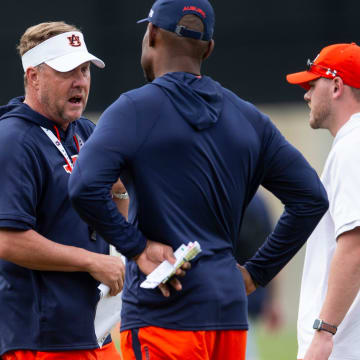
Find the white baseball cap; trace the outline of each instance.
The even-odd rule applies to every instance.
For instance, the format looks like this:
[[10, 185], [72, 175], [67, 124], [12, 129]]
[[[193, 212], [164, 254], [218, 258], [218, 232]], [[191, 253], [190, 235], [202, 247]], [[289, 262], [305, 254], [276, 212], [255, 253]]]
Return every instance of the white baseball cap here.
[[34, 67], [40, 64], [44, 63], [56, 70], [60, 72], [67, 72], [88, 61], [90, 61], [99, 68], [105, 68], [105, 63], [101, 60], [88, 52], [82, 32], [73, 31], [71, 32], [66, 32], [55, 36], [48, 39], [26, 52], [22, 57], [22, 64], [25, 73], [28, 67]]

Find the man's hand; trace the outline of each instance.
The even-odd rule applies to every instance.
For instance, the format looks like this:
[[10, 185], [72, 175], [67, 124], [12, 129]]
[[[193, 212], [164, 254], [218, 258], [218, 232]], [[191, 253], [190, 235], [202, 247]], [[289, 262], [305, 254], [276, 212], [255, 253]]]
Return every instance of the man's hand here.
[[256, 286], [254, 282], [249, 273], [245, 267], [240, 265], [241, 264], [237, 264], [237, 268], [241, 271], [243, 278], [246, 290], [246, 294], [249, 295], [256, 290]]
[[304, 360], [328, 360], [333, 348], [333, 336], [331, 333], [324, 331], [315, 331], [313, 339], [305, 355]]
[[[174, 256], [173, 249], [169, 246], [155, 241], [147, 240], [147, 244], [144, 250], [135, 260], [141, 271], [146, 275], [150, 274], [153, 270], [165, 260], [172, 264], [176, 263], [176, 259]], [[176, 291], [180, 291], [182, 288], [181, 282], [177, 279], [177, 275], [181, 277], [185, 276], [187, 270], [191, 268], [191, 264], [189, 262], [185, 262], [176, 272], [174, 276], [168, 282]], [[165, 297], [170, 297], [170, 290], [167, 284], [160, 284], [159, 287], [160, 290]]]
[[92, 253], [93, 258], [92, 259], [89, 271], [88, 271], [92, 277], [108, 286], [110, 289], [109, 296], [115, 296], [122, 290], [124, 283], [125, 270], [125, 266], [121, 258], [117, 256], [113, 256], [94, 253]]

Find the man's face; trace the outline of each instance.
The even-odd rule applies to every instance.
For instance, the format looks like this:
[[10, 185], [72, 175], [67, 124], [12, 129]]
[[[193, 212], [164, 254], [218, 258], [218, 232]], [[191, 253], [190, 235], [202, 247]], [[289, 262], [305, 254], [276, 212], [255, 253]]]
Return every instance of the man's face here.
[[154, 74], [151, 56], [151, 49], [149, 46], [149, 31], [150, 23], [149, 23], [145, 34], [143, 39], [142, 46], [141, 65], [143, 69], [146, 81], [151, 82], [153, 81], [155, 77]]
[[39, 80], [38, 99], [42, 108], [42, 113], [51, 120], [61, 125], [66, 125], [80, 118], [86, 106], [90, 88], [90, 63], [87, 62], [68, 72], [58, 72], [44, 63], [39, 70]]
[[319, 78], [319, 79], [309, 82], [310, 88], [304, 96], [305, 101], [307, 102], [310, 109], [309, 121], [310, 125], [313, 129], [317, 129], [321, 128], [325, 129], [329, 129], [331, 118], [331, 80], [323, 78]]

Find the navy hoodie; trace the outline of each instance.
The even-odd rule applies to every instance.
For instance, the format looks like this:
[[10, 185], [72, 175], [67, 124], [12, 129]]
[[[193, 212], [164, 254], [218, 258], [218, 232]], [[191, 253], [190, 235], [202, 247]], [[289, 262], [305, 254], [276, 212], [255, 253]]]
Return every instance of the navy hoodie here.
[[[2, 172], [0, 179], [0, 228], [8, 228], [20, 230], [32, 229], [49, 239], [61, 244], [80, 247], [97, 253], [109, 253], [109, 245], [99, 237], [96, 241], [91, 240], [89, 226], [81, 220], [71, 205], [67, 192], [67, 183], [70, 176], [65, 159], [40, 127], [44, 127], [56, 133], [52, 122], [22, 103], [23, 98], [16, 98], [0, 109], [0, 165]], [[9, 350], [26, 349], [43, 351], [89, 349], [98, 347], [94, 329], [94, 320], [96, 304], [99, 298], [98, 282], [86, 272], [52, 272], [31, 270], [7, 261], [0, 259], [0, 355]], [[84, 141], [89, 137], [95, 127], [89, 120], [82, 118], [70, 124], [66, 132], [59, 129], [61, 141], [69, 156], [75, 161], [78, 151], [74, 138], [75, 133]]]
[[[234, 250], [236, 246], [241, 249], [238, 239], [244, 210], [261, 183], [285, 204], [285, 210], [275, 229], [263, 246], [247, 264], [247, 268], [256, 282], [264, 286], [277, 274], [302, 246], [329, 206], [325, 191], [317, 175], [298, 151], [288, 143], [267, 117], [250, 104], [244, 101], [208, 77], [198, 77], [185, 73], [169, 73], [142, 87], [124, 94], [104, 112], [95, 131], [82, 150], [69, 181], [69, 194], [80, 215], [121, 252], [128, 257], [123, 297], [122, 330], [151, 325], [172, 329], [193, 330], [226, 329], [247, 329], [247, 300], [242, 276], [236, 265]], [[150, 290], [138, 287], [145, 277], [131, 258], [143, 251], [147, 239], [158, 241], [176, 248], [190, 241], [199, 241], [203, 252], [193, 261], [191, 269], [182, 280], [183, 289], [179, 292], [172, 292], [169, 298], [163, 297], [158, 289]], [[131, 201], [129, 223], [118, 213], [109, 196], [109, 189], [120, 175], [129, 192]]]

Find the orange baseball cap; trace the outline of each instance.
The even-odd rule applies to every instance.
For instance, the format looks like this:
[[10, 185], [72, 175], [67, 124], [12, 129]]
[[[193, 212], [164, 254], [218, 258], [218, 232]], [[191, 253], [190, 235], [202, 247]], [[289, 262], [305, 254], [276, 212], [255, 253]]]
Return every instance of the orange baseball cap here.
[[309, 83], [311, 81], [322, 77], [332, 79], [337, 76], [341, 78], [346, 85], [356, 88], [360, 88], [360, 47], [354, 43], [344, 43], [340, 44], [336, 44], [324, 47], [314, 61], [307, 60], [307, 70], [287, 75], [286, 79], [290, 83], [299, 85], [307, 90], [310, 88]]

